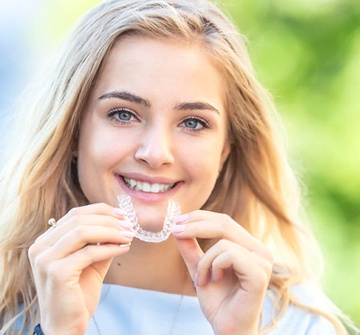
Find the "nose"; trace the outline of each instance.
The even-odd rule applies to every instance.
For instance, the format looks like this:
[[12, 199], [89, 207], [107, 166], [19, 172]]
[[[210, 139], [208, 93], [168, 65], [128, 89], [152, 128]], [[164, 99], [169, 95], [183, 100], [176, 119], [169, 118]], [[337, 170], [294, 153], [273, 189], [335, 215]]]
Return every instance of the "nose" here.
[[135, 153], [135, 160], [148, 164], [152, 168], [158, 168], [164, 165], [170, 164], [174, 162], [174, 158], [173, 154], [172, 145], [173, 141], [169, 131], [160, 126], [160, 127], [151, 128], [145, 131], [141, 136], [140, 142]]

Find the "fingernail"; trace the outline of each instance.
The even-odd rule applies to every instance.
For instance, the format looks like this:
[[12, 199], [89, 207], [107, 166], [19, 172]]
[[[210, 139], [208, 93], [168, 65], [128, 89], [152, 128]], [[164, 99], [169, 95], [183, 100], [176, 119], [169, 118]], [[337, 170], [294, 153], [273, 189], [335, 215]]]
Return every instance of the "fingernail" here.
[[175, 222], [178, 223], [182, 223], [188, 220], [189, 216], [188, 214], [183, 214], [181, 215], [180, 215], [175, 218]]
[[176, 225], [171, 228], [172, 233], [176, 234], [179, 233], [183, 232], [185, 229], [185, 225]]
[[197, 288], [198, 286], [198, 274], [196, 273], [194, 277], [194, 281], [193, 282], [194, 288]]
[[120, 208], [113, 208], [113, 210], [114, 214], [119, 215], [125, 216], [124, 215], [126, 214], [124, 210]]
[[128, 238], [133, 238], [135, 235], [135, 233], [131, 231], [120, 231], [120, 234], [125, 237]]
[[132, 223], [130, 221], [124, 220], [119, 220], [119, 225], [123, 228], [128, 229], [132, 228]]
[[127, 243], [125, 244], [119, 244], [119, 247], [122, 248], [126, 248], [131, 246], [131, 243]]

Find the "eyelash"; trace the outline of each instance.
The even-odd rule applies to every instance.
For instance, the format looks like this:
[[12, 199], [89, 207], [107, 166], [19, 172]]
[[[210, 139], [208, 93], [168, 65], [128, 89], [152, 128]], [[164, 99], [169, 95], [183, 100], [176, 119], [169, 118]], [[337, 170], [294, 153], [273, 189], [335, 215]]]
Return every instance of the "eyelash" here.
[[[192, 117], [187, 117], [181, 121], [182, 127], [187, 129], [189, 131], [193, 132], [197, 132], [201, 131], [205, 129], [211, 129], [212, 127], [210, 123], [204, 119], [200, 117], [194, 116], [190, 116]], [[133, 120], [128, 120], [126, 121], [119, 119], [119, 115], [124, 112], [129, 114], [130, 118], [135, 118], [137, 122], [139, 119], [133, 111], [129, 109], [125, 108], [117, 108], [108, 112], [107, 115], [109, 117], [111, 121], [125, 125], [129, 124]], [[202, 128], [197, 128], [195, 129], [187, 127], [184, 126], [185, 122], [189, 122], [187, 121], [194, 121], [200, 124]], [[115, 116], [117, 115], [118, 117]]]
[[[135, 118], [137, 122], [138, 121], [139, 121], [138, 117], [136, 115], [132, 110], [125, 108], [117, 108], [108, 112], [107, 115], [110, 119], [111, 121], [125, 125], [131, 123], [129, 122], [133, 122], [131, 120], [125, 121], [118, 118], [121, 113], [126, 113], [130, 115], [128, 116]], [[115, 116], [117, 115], [118, 117]]]
[[188, 121], [194, 121], [200, 123], [201, 127], [200, 129], [194, 129], [183, 126], [185, 128], [190, 131], [195, 132], [201, 131], [207, 129], [211, 129], [212, 127], [210, 123], [204, 119], [196, 116], [191, 116], [193, 117], [188, 117], [183, 120], [182, 120], [181, 124], [183, 124]]

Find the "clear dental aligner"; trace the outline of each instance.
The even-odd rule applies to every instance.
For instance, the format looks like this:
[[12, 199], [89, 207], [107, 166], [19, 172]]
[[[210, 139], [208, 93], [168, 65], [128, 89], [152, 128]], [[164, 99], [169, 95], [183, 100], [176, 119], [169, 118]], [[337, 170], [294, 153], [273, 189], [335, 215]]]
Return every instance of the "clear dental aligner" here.
[[124, 210], [126, 214], [127, 219], [132, 223], [132, 230], [137, 238], [143, 241], [148, 242], [158, 243], [166, 240], [169, 236], [171, 232], [171, 228], [175, 225], [175, 219], [181, 212], [180, 207], [175, 201], [169, 200], [168, 204], [167, 213], [164, 221], [163, 228], [160, 232], [153, 232], [147, 231], [141, 228], [140, 224], [138, 223], [138, 219], [133, 207], [132, 201], [130, 196], [126, 195], [118, 195], [119, 204], [120, 208]]

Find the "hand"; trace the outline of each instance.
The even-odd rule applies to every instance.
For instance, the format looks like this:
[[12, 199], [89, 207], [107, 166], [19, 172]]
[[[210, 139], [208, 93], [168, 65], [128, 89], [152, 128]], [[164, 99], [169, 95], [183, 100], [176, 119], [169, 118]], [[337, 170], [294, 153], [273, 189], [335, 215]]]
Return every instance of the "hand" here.
[[87, 328], [89, 319], [94, 313], [100, 298], [102, 284], [113, 257], [129, 252], [129, 243], [133, 239], [133, 234], [121, 226], [126, 226], [123, 215], [107, 204], [96, 204], [73, 209], [57, 222], [57, 228], [51, 228], [41, 235], [29, 249], [29, 257], [33, 272], [41, 314], [41, 327], [46, 335], [76, 334], [84, 334]]
[[[267, 248], [227, 215], [199, 210], [184, 216], [179, 217], [178, 224], [173, 230], [173, 234], [177, 242], [178, 247], [187, 266], [194, 283], [203, 313], [209, 321], [217, 335], [243, 335], [258, 334], [259, 318], [272, 271], [273, 257]], [[204, 253], [195, 238], [206, 239], [212, 239], [219, 241]]]

